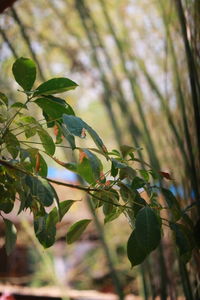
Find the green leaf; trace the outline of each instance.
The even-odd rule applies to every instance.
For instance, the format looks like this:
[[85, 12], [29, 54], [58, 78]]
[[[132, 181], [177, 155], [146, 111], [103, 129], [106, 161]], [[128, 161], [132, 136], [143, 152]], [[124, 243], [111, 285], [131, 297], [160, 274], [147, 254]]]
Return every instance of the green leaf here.
[[108, 190], [110, 191], [104, 191], [102, 195], [103, 196], [102, 200], [103, 204], [103, 212], [105, 216], [109, 215], [116, 212], [117, 210], [115, 205], [112, 204], [119, 204], [119, 196], [116, 190], [112, 189]]
[[137, 149], [131, 146], [126, 145], [122, 145], [121, 147], [120, 145], [120, 150], [121, 152], [123, 157], [126, 157], [128, 154], [133, 152], [137, 150]]
[[35, 81], [36, 77], [36, 66], [34, 62], [30, 59], [22, 57], [20, 58], [18, 58], [13, 65], [12, 70], [14, 76], [16, 81], [24, 90], [25, 91], [30, 91]]
[[131, 180], [135, 177], [136, 173], [136, 171], [132, 168], [128, 166], [125, 168], [120, 168], [119, 175], [120, 179], [122, 180], [126, 178], [130, 179]]
[[119, 151], [115, 149], [111, 149], [113, 150], [107, 154], [112, 155], [114, 155], [120, 158], [121, 158], [121, 155]]
[[79, 239], [79, 238], [82, 234], [88, 225], [91, 221], [90, 219], [85, 219], [81, 220], [73, 224], [69, 229], [67, 233], [66, 240], [67, 238], [67, 243], [70, 244], [74, 242]]
[[27, 175], [25, 179], [25, 182], [28, 187], [29, 187], [30, 191], [30, 195], [32, 199], [36, 199], [37, 201], [42, 203], [42, 205], [47, 206], [53, 205], [52, 204], [55, 196], [53, 191], [48, 181], [38, 176], [39, 177], [35, 177]]
[[60, 210], [60, 219], [59, 216], [59, 212], [57, 208], [55, 206], [49, 214], [49, 218], [51, 218], [55, 224], [61, 221], [64, 216], [69, 210], [71, 207], [76, 201], [74, 200], [67, 200], [60, 202], [59, 206]]
[[105, 224], [114, 220], [118, 218], [124, 210], [124, 208], [122, 207], [115, 207], [115, 209], [110, 212], [112, 213], [107, 214], [104, 219], [104, 222]]
[[125, 203], [129, 202], [132, 203], [134, 198], [134, 191], [132, 190], [130, 185], [120, 182], [119, 187], [120, 185], [120, 194], [122, 198]]
[[116, 159], [112, 158], [111, 159], [111, 160], [115, 168], [119, 169], [123, 168], [127, 168], [127, 165], [124, 163], [123, 163]]
[[47, 154], [52, 155], [55, 153], [55, 145], [53, 140], [49, 134], [44, 129], [40, 128], [36, 130], [38, 131], [37, 132], [39, 136], [41, 141], [44, 148], [47, 153]]
[[159, 243], [161, 238], [161, 234], [160, 223], [158, 218], [154, 211], [149, 207], [147, 206], [143, 208], [137, 213], [136, 219], [135, 226], [136, 237], [139, 245], [146, 253], [150, 253], [152, 251], [157, 247]]
[[136, 190], [141, 188], [145, 186], [146, 182], [144, 181], [145, 180], [137, 176], [135, 176], [132, 181], [131, 186], [132, 188]]
[[14, 108], [23, 108], [27, 109], [27, 107], [24, 103], [20, 102], [16, 102], [9, 107]]
[[34, 96], [44, 95], [48, 95], [60, 93], [70, 90], [75, 89], [78, 85], [74, 82], [71, 80], [67, 78], [59, 77], [61, 78], [53, 78], [43, 83], [38, 87], [36, 89], [36, 93], [35, 91]]
[[134, 201], [133, 205], [134, 215], [136, 216], [137, 214], [143, 207], [147, 205], [146, 201], [141, 197], [139, 193], [136, 193], [135, 198], [134, 196]]
[[[6, 122], [9, 116], [8, 113], [8, 109], [6, 105], [3, 100], [0, 99], [0, 123], [2, 123]], [[3, 139], [1, 137], [1, 144], [3, 143]]]
[[155, 181], [156, 180], [160, 178], [160, 176], [157, 171], [153, 170], [149, 170], [149, 175], [150, 173], [152, 177]]
[[81, 119], [79, 117], [67, 115], [63, 115], [63, 120], [66, 127], [71, 135], [77, 136], [81, 138], [85, 138], [85, 134], [82, 132], [87, 129], [86, 128], [88, 125]]
[[161, 188], [161, 191], [164, 196], [168, 206], [172, 214], [174, 221], [178, 221], [181, 217], [181, 211], [180, 206], [176, 198], [170, 190], [163, 188]]
[[6, 95], [4, 93], [0, 92], [0, 98], [7, 107], [8, 105], [8, 99]]
[[75, 140], [75, 139], [73, 135], [71, 135], [69, 131], [66, 127], [67, 126], [62, 125], [61, 130], [62, 128], [62, 132], [64, 136], [70, 145], [73, 151], [76, 147]]
[[39, 170], [37, 170], [37, 174], [43, 177], [47, 177], [48, 169], [47, 163], [46, 162], [41, 154], [40, 154], [38, 149], [32, 148], [28, 148], [26, 149], [22, 149], [20, 155], [21, 153], [21, 160], [23, 161], [28, 158], [29, 158], [31, 164], [29, 170], [30, 171], [34, 173], [35, 173], [36, 169], [38, 169], [38, 165], [37, 166], [36, 165], [36, 159], [38, 164], [39, 164]]
[[34, 222], [34, 228], [36, 236], [41, 244], [42, 244], [44, 248], [48, 248], [52, 246], [55, 242], [56, 231], [56, 227], [54, 221], [53, 219], [52, 221], [52, 217], [47, 214], [44, 216], [39, 216], [35, 217]]
[[[43, 110], [43, 114], [48, 123], [52, 120], [53, 121], [61, 119], [62, 122], [62, 115], [65, 114], [70, 115], [74, 115], [74, 111], [73, 110], [63, 99], [49, 95], [45, 97], [36, 99], [34, 102]], [[53, 122], [53, 126], [54, 124], [56, 122]]]
[[94, 183], [94, 181], [99, 180], [100, 174], [102, 169], [102, 165], [101, 162], [97, 157], [97, 156], [87, 149], [83, 148], [85, 149], [80, 149], [80, 162], [77, 167], [77, 171], [79, 175], [81, 175], [84, 179], [90, 183]]
[[[15, 171], [12, 170], [8, 168], [5, 168], [6, 174], [4, 175], [1, 174], [0, 179], [0, 211], [2, 211], [7, 214], [11, 212], [13, 208], [15, 200], [16, 192], [15, 185], [16, 181], [12, 178], [13, 172], [15, 176]], [[11, 173], [11, 176], [7, 174]], [[2, 171], [2, 166], [0, 170]]]
[[142, 263], [145, 259], [148, 254], [148, 252], [146, 252], [144, 248], [140, 247], [140, 245], [137, 240], [136, 235], [136, 231], [134, 230], [131, 234], [128, 241], [127, 246], [127, 254], [128, 258], [131, 263], [132, 267], [133, 267]]
[[172, 223], [171, 222], [170, 227], [174, 233], [176, 243], [178, 250], [178, 252], [183, 263], [187, 263], [190, 260], [192, 252], [192, 244], [190, 239], [189, 236], [191, 233], [191, 237], [192, 236], [192, 232], [190, 232], [190, 234], [188, 234], [188, 229], [181, 224], [176, 223]]
[[4, 218], [5, 228], [5, 246], [7, 255], [11, 255], [10, 254], [13, 250], [15, 246], [17, 238], [17, 232], [15, 227], [13, 223], [9, 220]]
[[7, 150], [11, 155], [14, 159], [18, 156], [19, 151], [20, 147], [20, 144], [18, 140], [15, 135], [8, 131], [7, 130], [5, 137], [5, 142]]
[[[15, 198], [15, 193], [13, 196], [13, 193], [12, 193], [8, 190], [3, 187], [5, 186], [0, 185], [0, 211], [2, 211], [7, 214], [11, 212], [14, 206]], [[9, 188], [9, 187], [10, 186], [6, 187]]]
[[95, 209], [101, 207], [103, 205], [103, 201], [100, 200], [103, 199], [104, 199], [104, 195], [105, 191], [101, 190], [103, 191], [97, 191], [92, 194], [91, 202], [94, 208]]
[[107, 150], [101, 139], [95, 131], [86, 123], [81, 119], [75, 116], [69, 115], [65, 115], [64, 113], [63, 117], [63, 121], [69, 133], [69, 134], [80, 137], [81, 138], [85, 138], [86, 134], [86, 130], [88, 132], [97, 146], [101, 151], [102, 153], [107, 154]]
[[32, 125], [32, 124], [40, 126], [35, 118], [31, 116], [28, 116], [22, 115], [16, 123], [20, 125], [23, 124], [28, 124]]
[[144, 180], [148, 182], [149, 180], [149, 172], [145, 170], [139, 170], [140, 174], [144, 179]]
[[118, 173], [118, 170], [115, 166], [113, 162], [111, 164], [111, 176], [116, 177]]
[[26, 126], [24, 130], [25, 135], [27, 139], [34, 136], [37, 132], [37, 128], [28, 126]]
[[109, 203], [103, 203], [103, 212], [105, 216], [112, 214], [110, 213], [115, 213], [116, 212], [116, 208], [111, 202]]
[[84, 157], [81, 162], [77, 166], [77, 173], [85, 180], [89, 183], [91, 184], [95, 184], [96, 183], [95, 176], [94, 176], [90, 161], [89, 160], [88, 158]]

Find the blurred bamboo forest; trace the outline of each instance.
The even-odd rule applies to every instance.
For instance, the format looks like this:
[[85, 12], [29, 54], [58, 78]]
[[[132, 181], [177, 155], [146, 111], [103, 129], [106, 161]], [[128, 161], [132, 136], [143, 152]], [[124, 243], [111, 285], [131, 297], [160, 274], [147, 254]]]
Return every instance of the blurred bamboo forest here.
[[[69, 77], [79, 84], [79, 88], [73, 95], [73, 107], [75, 102], [80, 115], [85, 115], [100, 134], [111, 148], [118, 147], [124, 144], [131, 144], [144, 150], [138, 152], [138, 156], [141, 160], [148, 161], [155, 170], [170, 173], [168, 184], [172, 186], [183, 209], [191, 205], [191, 216], [196, 224], [200, 210], [200, 188], [199, 184], [200, 174], [199, 170], [200, 160], [200, 27], [200, 0], [156, 0], [152, 1], [142, 0], [138, 1], [134, 0], [54, 0], [32, 1], [18, 0], [13, 7], [8, 9], [1, 15], [0, 24], [0, 64], [1, 68], [0, 79], [0, 90], [12, 96], [12, 78], [10, 72], [10, 67], [15, 58], [22, 56], [30, 57], [36, 62], [41, 80], [60, 75]], [[197, 299], [192, 292], [195, 282], [196, 288], [196, 296], [200, 283], [198, 275], [199, 257], [195, 257], [191, 262], [189, 267], [190, 271], [189, 276], [185, 265], [180, 267], [184, 291], [186, 299]], [[161, 274], [161, 298], [166, 300], [166, 264], [160, 248], [159, 262], [163, 267]], [[176, 292], [171, 292], [171, 299], [176, 299]], [[13, 86], [13, 91], [17, 88]]]

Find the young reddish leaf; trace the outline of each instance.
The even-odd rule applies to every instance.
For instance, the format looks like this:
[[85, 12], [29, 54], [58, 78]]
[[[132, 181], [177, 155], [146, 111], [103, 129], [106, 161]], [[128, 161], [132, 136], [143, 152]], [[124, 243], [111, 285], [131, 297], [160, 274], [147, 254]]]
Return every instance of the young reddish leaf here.
[[37, 174], [39, 172], [40, 168], [40, 156], [39, 152], [37, 152], [36, 157], [35, 171]]
[[173, 179], [169, 173], [167, 172], [160, 171], [159, 174], [166, 179], [170, 180], [174, 180]]
[[87, 155], [83, 150], [79, 149], [79, 162], [82, 163], [84, 158], [87, 158]]

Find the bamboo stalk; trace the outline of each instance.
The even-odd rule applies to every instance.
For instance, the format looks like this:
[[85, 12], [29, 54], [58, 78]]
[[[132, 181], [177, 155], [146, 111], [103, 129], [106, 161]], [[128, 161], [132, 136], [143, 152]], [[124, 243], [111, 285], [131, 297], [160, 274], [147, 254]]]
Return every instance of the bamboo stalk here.
[[92, 56], [94, 64], [96, 65], [99, 71], [102, 83], [105, 91], [104, 91], [102, 99], [107, 109], [112, 125], [114, 129], [116, 140], [118, 144], [119, 145], [123, 144], [122, 141], [122, 136], [121, 131], [115, 118], [113, 110], [109, 100], [112, 94], [107, 78], [97, 56], [95, 44], [93, 40], [92, 35], [89, 29], [86, 21], [84, 12], [84, 8], [82, 4], [82, 0], [78, 1], [76, 1], [76, 7], [78, 11], [84, 30], [89, 42], [92, 49]]
[[[104, 237], [104, 233], [100, 222], [96, 214], [90, 199], [88, 196], [86, 196], [87, 204], [90, 211], [93, 217], [95, 224], [96, 227], [99, 234], [100, 239], [108, 262], [110, 271], [114, 286], [119, 297], [119, 300], [123, 300], [124, 298], [124, 294], [123, 289], [121, 285], [120, 281], [118, 277], [117, 271], [116, 271], [113, 263], [112, 256], [109, 249], [108, 245]], [[77, 0], [79, 1], [81, 0]]]
[[194, 300], [193, 293], [192, 294], [192, 289], [190, 281], [189, 276], [186, 265], [180, 261], [180, 258], [179, 261], [179, 265], [180, 273], [182, 281], [183, 289], [186, 300]]
[[28, 48], [33, 59], [36, 63], [38, 68], [39, 74], [41, 78], [42, 81], [45, 81], [45, 77], [36, 54], [35, 53], [31, 44], [31, 42], [29, 36], [26, 31], [25, 27], [16, 10], [16, 8], [12, 7], [11, 8], [12, 16], [16, 23], [19, 27], [21, 34]]
[[193, 55], [188, 38], [187, 31], [187, 27], [186, 29], [187, 24], [184, 12], [183, 6], [181, 0], [175, 0], [175, 3], [178, 16], [182, 32], [183, 41], [184, 41], [185, 50], [187, 61], [189, 75], [190, 87], [191, 87], [192, 99], [193, 106], [195, 119], [196, 132], [196, 136], [198, 144], [199, 161], [200, 163], [200, 86], [198, 76], [195, 64]]
[[115, 42], [118, 53], [121, 63], [122, 69], [126, 75], [130, 83], [133, 98], [135, 101], [137, 108], [141, 121], [141, 123], [143, 127], [143, 135], [146, 147], [147, 148], [150, 161], [153, 167], [158, 170], [160, 169], [160, 165], [156, 155], [155, 147], [148, 129], [147, 123], [141, 102], [144, 102], [144, 97], [140, 87], [136, 79], [136, 74], [130, 74], [129, 70], [127, 68], [126, 64], [126, 60], [123, 47], [121, 42], [118, 37], [113, 26], [111, 19], [107, 11], [104, 0], [98, 0], [100, 4], [106, 21], [111, 34]]
[[0, 29], [0, 33], [3, 39], [8, 46], [8, 47], [10, 50], [14, 58], [17, 59], [18, 57], [17, 53], [15, 49], [7, 36], [5, 32], [1, 27]]
[[[95, 48], [100, 47], [102, 50], [104, 54], [108, 67], [111, 72], [112, 78], [114, 82], [114, 90], [117, 91], [117, 97], [114, 97], [116, 100], [119, 106], [121, 112], [127, 125], [133, 142], [135, 146], [139, 148], [139, 143], [138, 139], [139, 135], [141, 135], [139, 127], [137, 125], [133, 119], [131, 115], [129, 106], [127, 102], [119, 80], [117, 74], [113, 65], [112, 59], [109, 54], [98, 31], [97, 26], [91, 14], [88, 5], [87, 7], [85, 1], [81, 1], [84, 8], [84, 10], [87, 15], [87, 19], [89, 19], [90, 23], [89, 31], [94, 33], [93, 38], [95, 37], [96, 39], [96, 44]], [[138, 154], [141, 161], [143, 161], [144, 160], [141, 151], [138, 151]]]
[[[195, 164], [195, 159], [193, 151], [193, 147], [190, 134], [189, 129], [186, 111], [185, 102], [184, 96], [182, 91], [180, 79], [180, 73], [178, 69], [178, 64], [173, 42], [171, 36], [169, 25], [168, 23], [166, 14], [163, 3], [161, 0], [159, 3], [161, 7], [162, 13], [162, 18], [163, 20], [167, 38], [169, 43], [172, 61], [173, 65], [173, 69], [175, 84], [174, 88], [176, 92], [177, 97], [181, 113], [182, 121], [184, 129], [185, 136], [188, 153], [189, 154], [187, 166], [188, 166], [190, 171], [191, 185], [192, 186], [195, 193], [196, 200], [197, 199], [199, 199], [199, 192], [198, 179]], [[182, 142], [182, 150], [184, 146]]]

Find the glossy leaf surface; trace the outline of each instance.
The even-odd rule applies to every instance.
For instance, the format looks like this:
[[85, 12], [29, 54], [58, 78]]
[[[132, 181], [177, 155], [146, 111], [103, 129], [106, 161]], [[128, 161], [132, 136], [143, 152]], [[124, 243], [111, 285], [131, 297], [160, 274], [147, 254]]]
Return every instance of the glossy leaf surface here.
[[31, 90], [36, 78], [36, 66], [34, 62], [30, 59], [22, 57], [18, 59], [17, 59], [13, 65], [12, 70], [14, 76], [16, 81], [24, 90], [25, 91], [29, 91]]
[[75, 89], [78, 85], [73, 81], [67, 78], [61, 77], [59, 78], [53, 78], [43, 83], [39, 86], [36, 89], [36, 93], [35, 91], [34, 96], [45, 95], [49, 95], [53, 94], [62, 93], [69, 90]]

